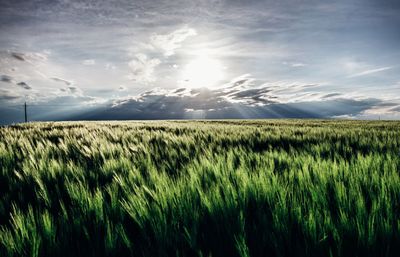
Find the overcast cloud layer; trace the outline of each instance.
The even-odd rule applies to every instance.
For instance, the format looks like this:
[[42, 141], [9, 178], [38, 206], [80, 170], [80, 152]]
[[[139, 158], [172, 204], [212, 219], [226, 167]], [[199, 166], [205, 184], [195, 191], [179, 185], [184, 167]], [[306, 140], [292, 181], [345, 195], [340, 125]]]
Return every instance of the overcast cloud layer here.
[[291, 117], [387, 119], [400, 119], [400, 2], [393, 0], [299, 1], [237, 0], [117, 1], [71, 0], [49, 1], [0, 1], [0, 125], [23, 120], [23, 103], [27, 101], [29, 118], [35, 120], [90, 119], [170, 119], [193, 118], [272, 118]]

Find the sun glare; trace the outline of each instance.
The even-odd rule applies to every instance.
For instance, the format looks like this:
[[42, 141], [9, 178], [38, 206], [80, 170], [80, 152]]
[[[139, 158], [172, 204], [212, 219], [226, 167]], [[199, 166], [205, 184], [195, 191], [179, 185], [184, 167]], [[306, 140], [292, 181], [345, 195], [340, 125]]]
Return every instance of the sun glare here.
[[190, 87], [204, 87], [211, 88], [217, 86], [217, 83], [224, 79], [224, 68], [219, 60], [210, 56], [206, 54], [202, 54], [197, 57], [189, 62], [184, 68], [182, 74], [182, 80], [185, 86]]

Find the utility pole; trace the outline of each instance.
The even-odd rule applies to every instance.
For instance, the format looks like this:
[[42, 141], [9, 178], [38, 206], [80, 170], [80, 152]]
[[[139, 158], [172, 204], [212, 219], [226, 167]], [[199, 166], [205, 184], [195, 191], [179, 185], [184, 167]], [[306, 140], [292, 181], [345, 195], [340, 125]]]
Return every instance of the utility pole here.
[[24, 105], [24, 109], [25, 119], [25, 124], [27, 121], [27, 105], [25, 101]]

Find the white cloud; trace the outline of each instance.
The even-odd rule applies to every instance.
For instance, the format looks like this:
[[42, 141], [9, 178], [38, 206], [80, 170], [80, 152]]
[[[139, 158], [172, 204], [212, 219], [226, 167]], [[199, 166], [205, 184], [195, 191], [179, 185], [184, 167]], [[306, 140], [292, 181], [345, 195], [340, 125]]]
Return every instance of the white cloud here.
[[115, 70], [116, 68], [116, 66], [115, 65], [111, 63], [107, 63], [105, 66], [105, 69], [108, 70]]
[[91, 66], [89, 65], [94, 65], [96, 63], [94, 59], [86, 59], [88, 60], [83, 60], [82, 63], [84, 65]]
[[[151, 58], [146, 54], [141, 51], [145, 50], [146, 52], [150, 51], [157, 54], [162, 53], [166, 59], [167, 58], [175, 54], [175, 50], [181, 47], [182, 42], [191, 36], [197, 35], [197, 32], [193, 29], [186, 26], [167, 34], [153, 34], [150, 38], [150, 43], [141, 45], [146, 49], [136, 49], [131, 52], [140, 52], [135, 54], [134, 53], [134, 57], [128, 64], [132, 73], [127, 77], [130, 79], [138, 82], [147, 84], [156, 81], [157, 79], [154, 75], [154, 71], [156, 67], [160, 65], [163, 61], [158, 58]], [[179, 66], [175, 64], [172, 67], [176, 69]]]
[[358, 60], [346, 59], [343, 62], [336, 64], [344, 67], [345, 71], [347, 74], [347, 78], [354, 78], [371, 75], [372, 74], [378, 73], [392, 69], [393, 67], [390, 66], [378, 67], [375, 65]]
[[[7, 76], [2, 76], [0, 80], [15, 85], [13, 89], [27, 97], [38, 99], [40, 94], [44, 94], [48, 95], [57, 91], [59, 89], [54, 87], [54, 83], [51, 82], [54, 81], [61, 82], [68, 86], [72, 85], [72, 82], [58, 77], [59, 76], [54, 74], [59, 74], [63, 76], [65, 70], [59, 63], [53, 62], [50, 58], [50, 52], [45, 50], [40, 52], [36, 52], [16, 50], [5, 50], [0, 52], [0, 74], [7, 74]], [[10, 77], [11, 81], [7, 81]]]
[[390, 119], [398, 120], [400, 117], [400, 104], [398, 103], [394, 103], [388, 102], [387, 104], [383, 104], [374, 106], [364, 111], [359, 115], [358, 114], [357, 118], [366, 119], [375, 119], [392, 120]]
[[181, 48], [183, 42], [189, 37], [197, 35], [197, 33], [195, 29], [190, 28], [187, 26], [183, 27], [183, 28], [176, 30], [171, 33], [163, 35], [155, 34], [150, 37], [150, 47], [155, 49], [159, 49], [163, 51], [164, 56], [169, 57], [167, 56], [171, 56], [175, 54], [175, 50]]
[[348, 77], [348, 78], [352, 78], [357, 77], [364, 76], [377, 73], [388, 70], [392, 69], [392, 67], [383, 67], [379, 68], [371, 69], [366, 70], [353, 74], [349, 76]]
[[129, 62], [129, 66], [131, 70], [131, 73], [129, 77], [132, 80], [143, 83], [148, 83], [156, 81], [156, 79], [153, 74], [154, 72], [155, 67], [157, 67], [161, 62], [159, 59], [155, 58], [148, 58], [147, 55], [143, 54], [139, 53], [141, 54], [136, 54], [134, 59]]
[[287, 61], [283, 62], [283, 64], [291, 67], [296, 68], [305, 67], [306, 65], [305, 63], [299, 62], [285, 62]]

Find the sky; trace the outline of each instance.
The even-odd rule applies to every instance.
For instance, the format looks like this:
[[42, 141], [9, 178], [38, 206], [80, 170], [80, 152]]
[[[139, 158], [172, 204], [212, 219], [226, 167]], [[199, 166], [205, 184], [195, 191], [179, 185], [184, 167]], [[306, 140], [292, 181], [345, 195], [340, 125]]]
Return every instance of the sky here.
[[182, 119], [259, 118], [330, 118], [353, 119], [400, 119], [400, 2], [395, 0], [351, 0], [329, 1], [299, 0], [188, 0], [160, 1], [112, 0], [106, 1], [76, 0], [0, 0], [0, 125], [24, 121], [23, 103], [27, 102], [28, 120]]

